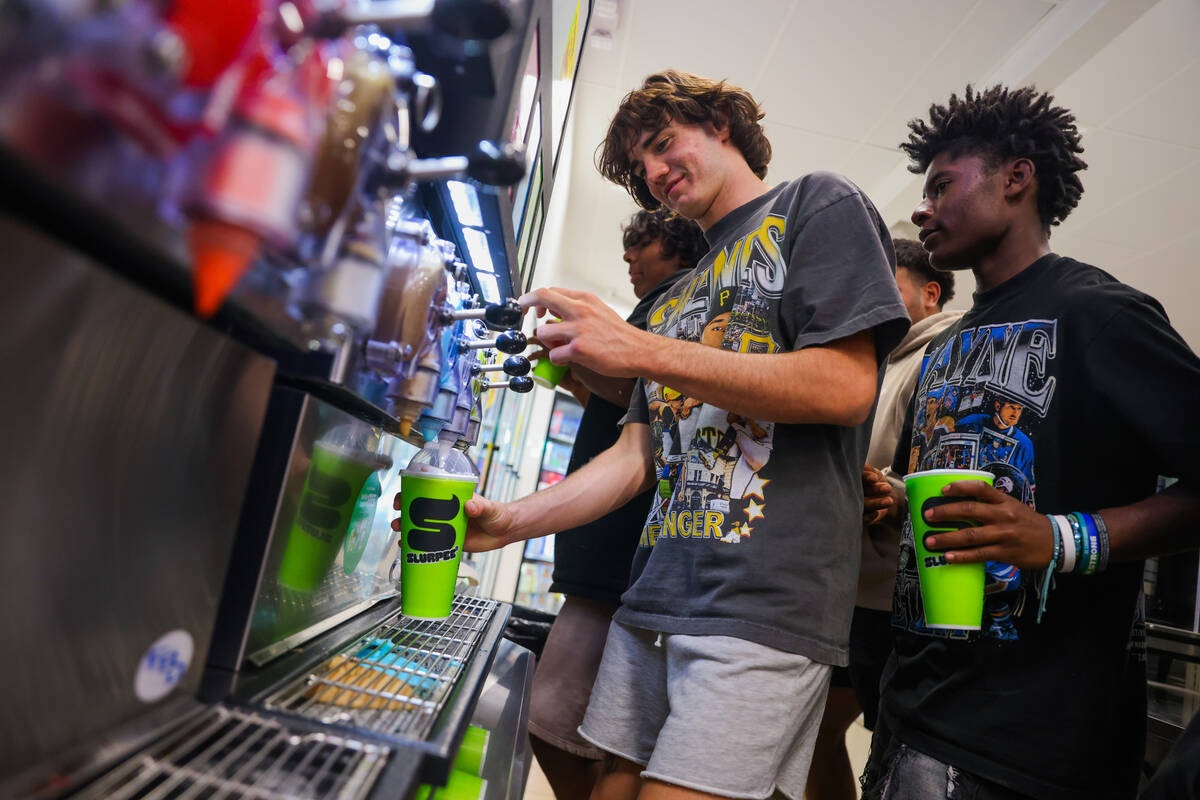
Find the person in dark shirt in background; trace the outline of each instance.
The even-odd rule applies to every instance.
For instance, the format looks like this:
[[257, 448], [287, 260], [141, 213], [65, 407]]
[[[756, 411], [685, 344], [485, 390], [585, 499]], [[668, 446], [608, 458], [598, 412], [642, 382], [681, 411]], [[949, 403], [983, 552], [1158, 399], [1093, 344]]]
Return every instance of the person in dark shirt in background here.
[[[929, 120], [914, 120], [904, 149], [925, 179], [924, 198], [911, 216], [935, 269], [973, 269], [978, 285], [970, 311], [929, 343], [892, 468], [965, 466], [995, 473], [996, 487], [960, 480], [943, 493], [962, 500], [925, 511], [934, 528], [958, 528], [962, 519], [978, 525], [925, 537], [925, 545], [951, 563], [986, 562], [988, 581], [979, 631], [933, 629], [924, 622], [907, 511], [898, 493], [885, 505], [905, 520], [893, 608], [894, 652], [885, 669], [879, 718], [863, 783], [867, 800], [970, 798], [1061, 800], [1127, 800], [1134, 797], [1144, 750], [1146, 686], [1142, 589], [1144, 558], [1187, 548], [1200, 512], [1200, 420], [1193, 405], [1200, 394], [1200, 361], [1174, 329], [1157, 301], [1094, 267], [1050, 252], [1050, 228], [1068, 216], [1082, 195], [1082, 148], [1074, 117], [1044, 92], [998, 86], [931, 106]], [[937, 407], [941, 436], [924, 435], [917, 411]], [[1178, 484], [1156, 493], [1159, 474], [1178, 478]]]
[[[529, 729], [534, 753], [558, 800], [588, 797], [603, 753], [578, 734], [604, 648], [611, 619], [628, 584], [632, 561], [653, 493], [649, 490], [603, 518], [556, 535], [552, 590], [566, 595], [538, 664], [532, 692]], [[638, 303], [626, 321], [645, 330], [648, 312], [660, 295], [691, 270], [708, 249], [699, 225], [664, 209], [636, 212], [623, 230], [624, 258]], [[568, 390], [585, 406], [568, 467], [569, 475], [616, 442], [620, 431], [618, 423], [626, 411], [635, 379], [606, 377], [576, 365], [565, 374], [559, 385]]]
[[[878, 707], [880, 678], [891, 649], [891, 604], [900, 535], [898, 522], [886, 520], [876, 523], [873, 515], [864, 515], [858, 584], [850, 633], [849, 666], [834, 669], [806, 790], [806, 800], [856, 800], [855, 780], [846, 745], [846, 731], [861, 711], [866, 729], [874, 730]], [[944, 305], [954, 297], [954, 274], [932, 269], [921, 243], [910, 239], [894, 239], [897, 285], [913, 326], [889, 356], [878, 398], [865, 468], [870, 480], [903, 484], [889, 468], [915, 388], [925, 346], [939, 333], [960, 318], [963, 312], [944, 311]]]

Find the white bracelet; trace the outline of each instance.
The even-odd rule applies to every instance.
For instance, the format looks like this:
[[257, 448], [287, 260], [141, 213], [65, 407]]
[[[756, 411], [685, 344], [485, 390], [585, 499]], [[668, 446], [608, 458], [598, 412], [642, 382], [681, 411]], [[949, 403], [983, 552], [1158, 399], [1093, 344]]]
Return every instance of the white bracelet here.
[[1065, 515], [1046, 515], [1051, 517], [1057, 527], [1059, 536], [1062, 543], [1062, 562], [1057, 571], [1064, 573], [1072, 572], [1075, 568], [1077, 556], [1073, 532], [1069, 521]]

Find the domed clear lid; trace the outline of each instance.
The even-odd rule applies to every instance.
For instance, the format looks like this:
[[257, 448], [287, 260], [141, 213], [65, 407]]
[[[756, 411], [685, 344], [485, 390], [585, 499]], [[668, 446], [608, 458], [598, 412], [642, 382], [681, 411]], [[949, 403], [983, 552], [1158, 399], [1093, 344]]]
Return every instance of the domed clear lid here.
[[427, 443], [409, 462], [405, 468], [405, 472], [464, 479], [477, 480], [480, 475], [474, 461], [464, 452], [453, 447], [453, 442], [436, 439]]

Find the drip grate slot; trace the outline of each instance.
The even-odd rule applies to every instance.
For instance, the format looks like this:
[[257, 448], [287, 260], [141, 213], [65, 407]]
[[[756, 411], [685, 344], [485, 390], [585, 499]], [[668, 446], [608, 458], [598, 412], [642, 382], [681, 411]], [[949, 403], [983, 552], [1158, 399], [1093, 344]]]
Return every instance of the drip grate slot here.
[[355, 800], [366, 796], [387, 761], [388, 748], [331, 735], [290, 731], [276, 720], [219, 705], [196, 721], [120, 765], [117, 769], [74, 795], [81, 799], [134, 800], [222, 800], [226, 798], [256, 798], [260, 800], [310, 800], [320, 799]]
[[325, 723], [341, 723], [387, 734], [422, 740], [428, 735], [458, 679], [476, 648], [498, 604], [494, 601], [456, 595], [450, 616], [446, 620], [432, 621], [396, 616], [363, 636], [322, 665], [270, 695], [263, 704], [268, 708], [300, 715]]

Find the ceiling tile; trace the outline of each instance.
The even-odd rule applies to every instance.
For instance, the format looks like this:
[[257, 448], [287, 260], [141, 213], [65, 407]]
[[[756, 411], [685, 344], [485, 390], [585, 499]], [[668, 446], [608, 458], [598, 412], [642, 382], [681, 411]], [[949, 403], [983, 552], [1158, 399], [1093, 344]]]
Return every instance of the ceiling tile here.
[[[1118, 131], [1172, 143], [1196, 149], [1200, 146], [1200, 60], [1196, 60], [1191, 65], [1147, 94], [1110, 124], [1111, 128]], [[1195, 40], [1200, 43], [1200, 32]]]
[[1195, 192], [1200, 180], [1200, 163], [1174, 174], [1165, 181], [1147, 190], [1132, 196], [1099, 215], [1078, 230], [1078, 235], [1102, 241], [1110, 241], [1143, 251], [1155, 250], [1196, 228], [1197, 220]]
[[855, 150], [839, 169], [842, 173], [862, 189], [870, 197], [874, 198], [879, 184], [885, 180], [898, 165], [907, 163], [907, 158], [898, 149], [863, 145]]
[[1182, 237], [1158, 250], [1146, 253], [1113, 273], [1119, 279], [1155, 297], [1163, 306], [1172, 324], [1194, 351], [1200, 352], [1200, 314], [1195, 313], [1200, 297], [1200, 275], [1195, 268], [1196, 253], [1200, 251], [1200, 231]]
[[[1084, 159], [1090, 166], [1080, 174], [1085, 190], [1079, 205], [1062, 225], [1064, 230], [1080, 227], [1132, 197], [1168, 179], [1180, 169], [1200, 162], [1200, 149], [1190, 149], [1154, 140], [1131, 136], [1105, 129], [1083, 131]], [[1200, 131], [1200, 119], [1191, 129]]]
[[726, 79], [757, 94], [751, 83], [761, 70], [789, 12], [791, 0], [758, 0], [741, 8], [736, 15], [736, 21], [731, 19], [731, 7], [727, 0], [695, 0], [685, 3], [653, 1], [627, 3], [629, 19], [621, 24], [631, 26], [628, 51], [621, 75], [622, 82], [629, 90], [638, 86], [647, 75], [669, 68], [695, 73], [713, 79]]
[[907, 87], [913, 75], [923, 72], [943, 42], [967, 15], [972, 5], [958, 0], [916, 0], [904, 3], [877, 0], [854, 3], [803, 3], [783, 34], [786, 45], [778, 48], [768, 69], [753, 90], [765, 106], [770, 120], [847, 139], [860, 140], [875, 127], [882, 114]]
[[[946, 102], [952, 92], [961, 92], [968, 83], [979, 85], [1017, 45], [1020, 41], [1040, 24], [1055, 5], [1044, 0], [1008, 0], [1002, 3], [988, 2], [978, 4], [959, 30], [942, 40], [934, 61], [924, 67], [898, 99], [889, 99], [886, 111], [868, 137], [870, 144], [894, 148], [908, 137], [907, 121], [925, 115], [932, 102]], [[986, 30], [987, 36], [976, 35]]]
[[1195, 0], [1161, 0], [1054, 90], [1059, 102], [1073, 110], [1082, 124], [1093, 126], [1107, 122], [1141, 98], [1145, 92], [1176, 74], [1187, 62], [1180, 54], [1193, 54], [1200, 39], [1200, 3]]
[[858, 146], [855, 142], [826, 136], [764, 120], [764, 130], [772, 145], [772, 159], [769, 166], [767, 182], [773, 185], [800, 177], [814, 171], [841, 171], [842, 166]]

